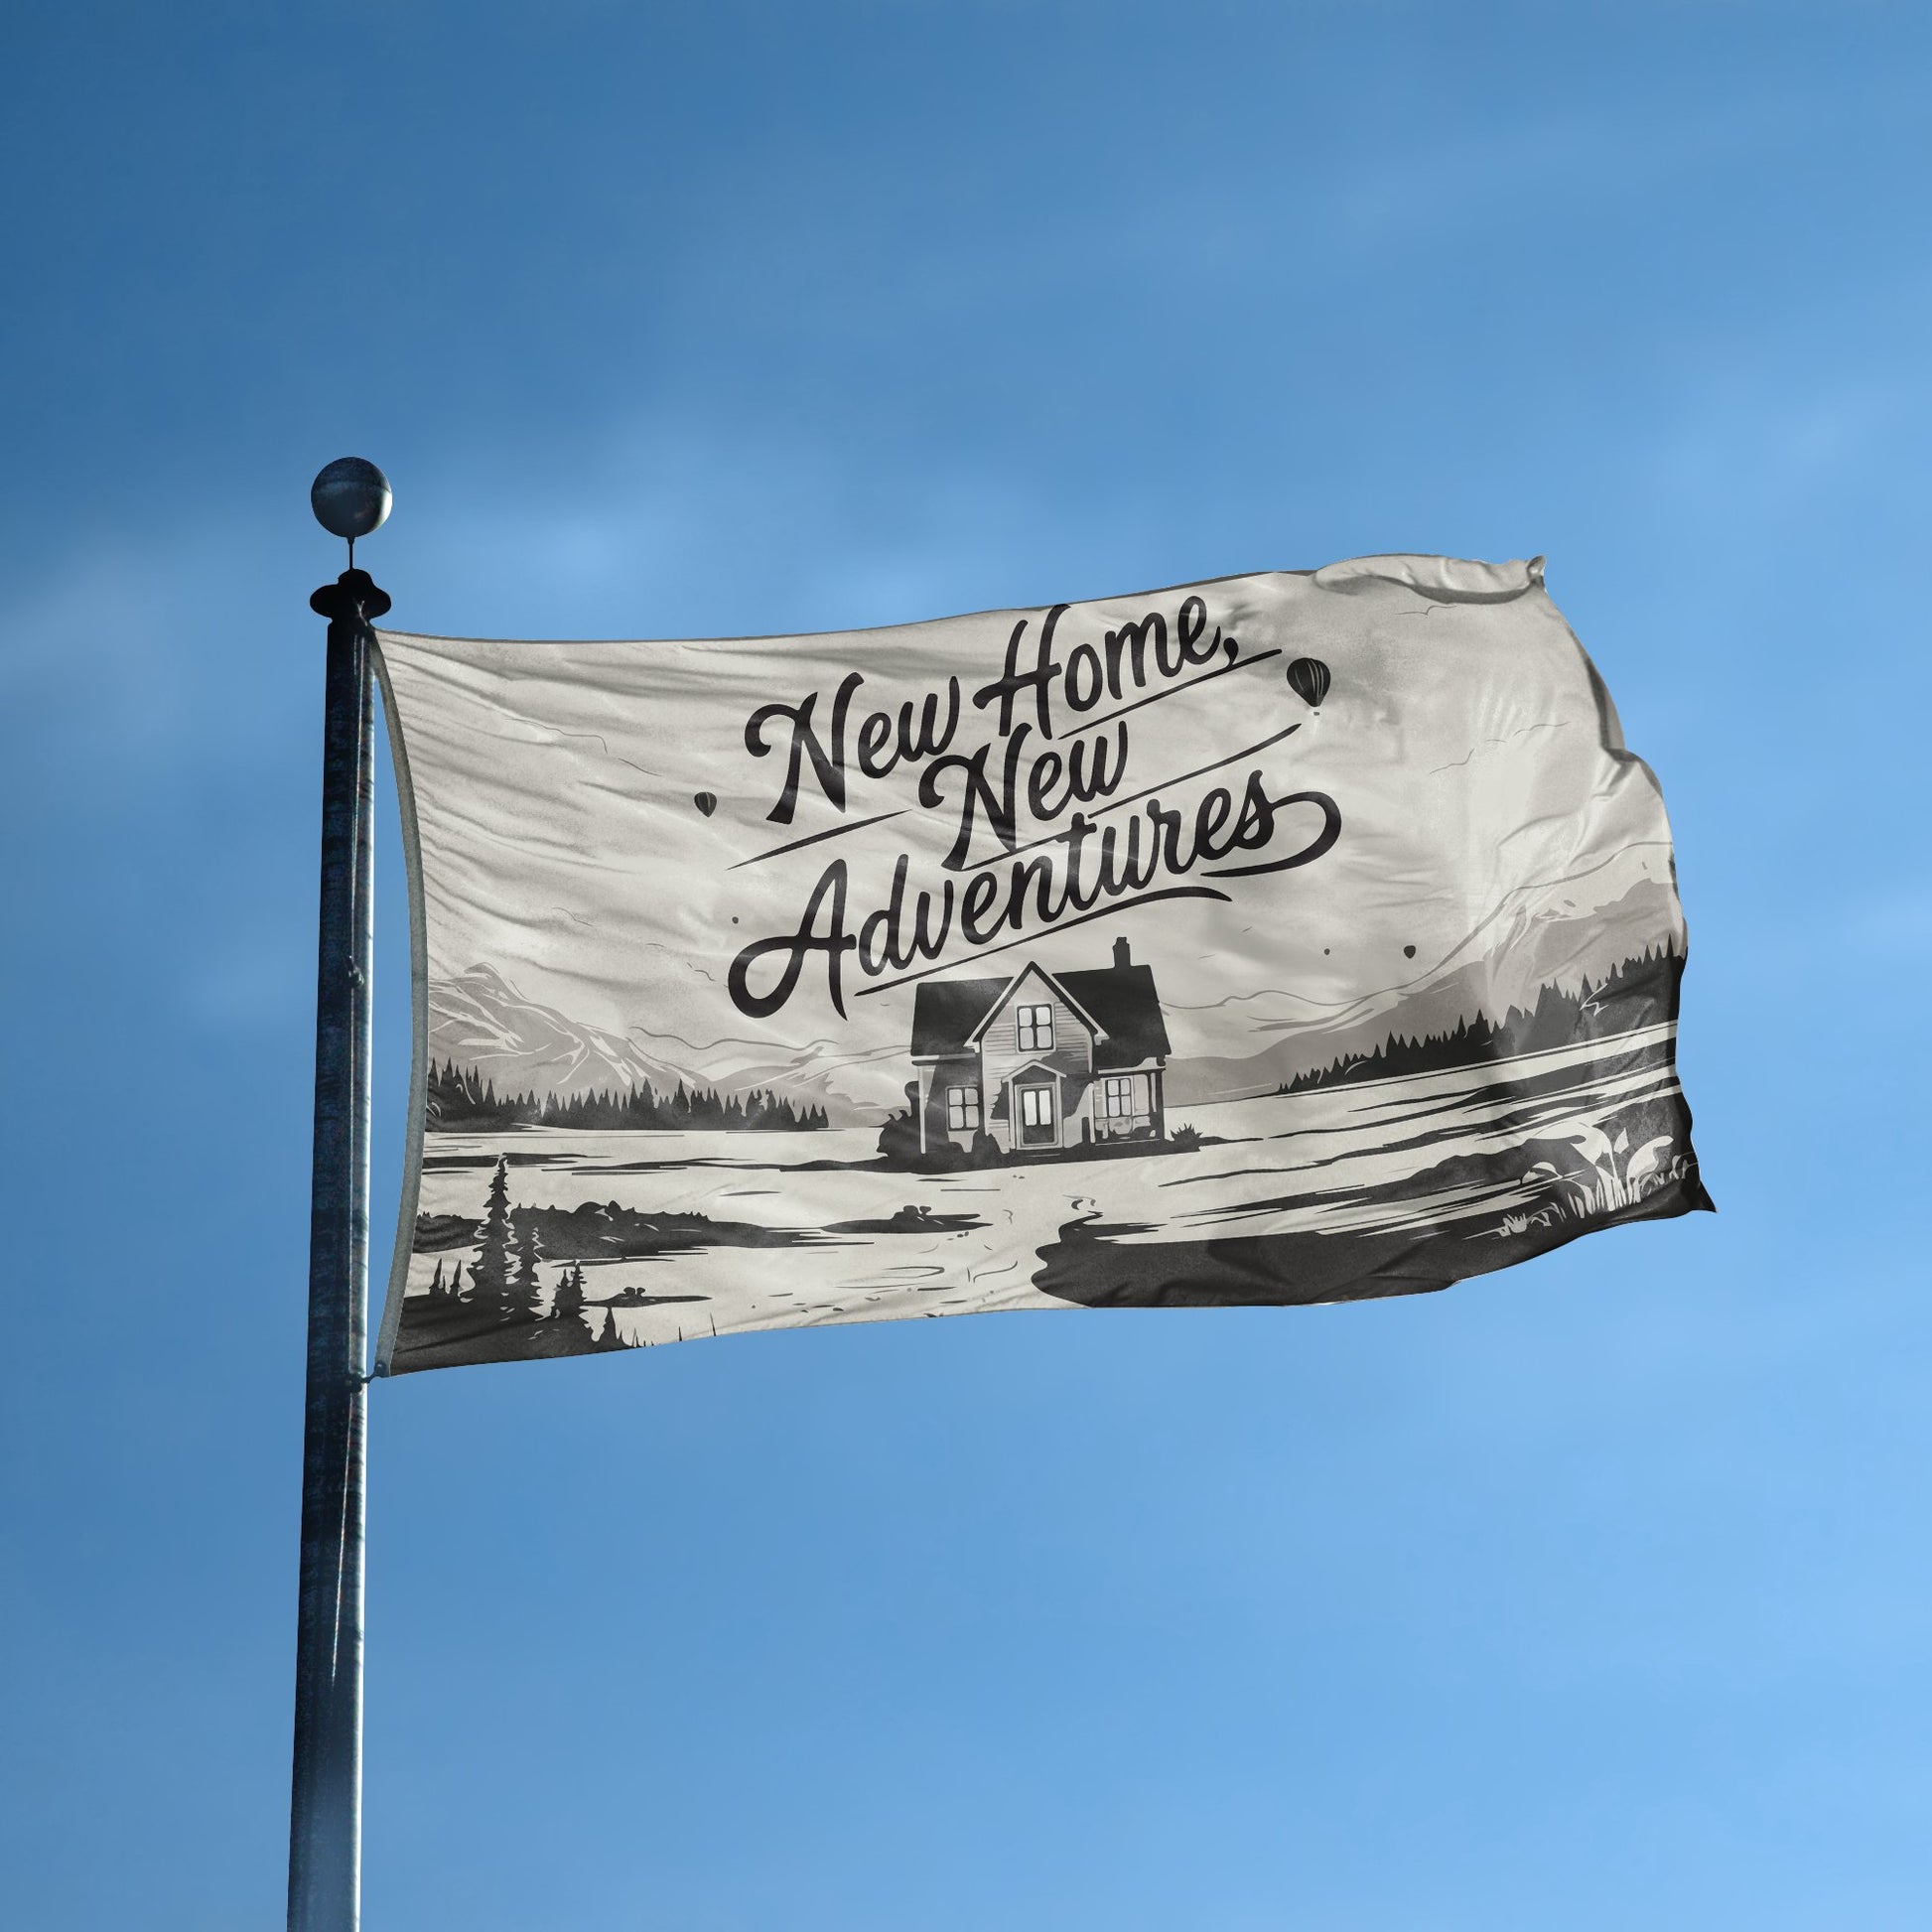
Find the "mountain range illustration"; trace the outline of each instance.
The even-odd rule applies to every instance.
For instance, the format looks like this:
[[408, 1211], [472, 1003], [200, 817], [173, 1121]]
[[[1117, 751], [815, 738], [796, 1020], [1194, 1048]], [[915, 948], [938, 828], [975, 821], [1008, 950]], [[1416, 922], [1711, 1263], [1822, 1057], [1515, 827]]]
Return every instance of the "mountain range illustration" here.
[[1506, 911], [1481, 930], [1477, 947], [1421, 972], [1415, 981], [1366, 994], [1337, 1011], [1320, 1009], [1305, 996], [1276, 988], [1231, 996], [1225, 1005], [1252, 1029], [1258, 1045], [1249, 1053], [1177, 1058], [1171, 1063], [1168, 1086], [1171, 1105], [1250, 1096], [1347, 1058], [1371, 1053], [1388, 1038], [1448, 1035], [1460, 1023], [1502, 1022], [1511, 1010], [1531, 1010], [1545, 986], [1573, 994], [1599, 982], [1621, 963], [1651, 952], [1682, 951], [1682, 922], [1672, 890], [1656, 880], [1643, 879], [1610, 903], [1576, 906], [1559, 897]]
[[682, 1084], [710, 1088], [727, 1097], [759, 1088], [804, 1106], [821, 1105], [835, 1125], [878, 1124], [902, 1100], [903, 1049], [896, 1045], [861, 1054], [841, 1052], [827, 1039], [801, 1045], [728, 1037], [706, 1045], [636, 1027], [621, 1035], [582, 1025], [554, 1008], [526, 998], [494, 967], [478, 963], [454, 978], [429, 983], [430, 1056], [472, 1069], [502, 1093], [531, 1093], [540, 1098], [649, 1086], [662, 1095]]
[[[1558, 894], [1501, 910], [1476, 928], [1459, 952], [1336, 1008], [1285, 987], [1232, 990], [1212, 1006], [1214, 1035], [1252, 1041], [1251, 1051], [1189, 1055], [1184, 1047], [1192, 1012], [1184, 992], [1169, 1002], [1176, 1052], [1168, 1065], [1168, 1098], [1173, 1106], [1255, 1095], [1350, 1057], [1369, 1054], [1390, 1038], [1450, 1034], [1459, 1023], [1502, 1022], [1512, 1009], [1531, 1010], [1545, 986], [1575, 994], [1628, 959], [1681, 949], [1681, 920], [1669, 886], [1642, 878], [1609, 904], [1581, 904]], [[824, 1037], [799, 1045], [727, 1036], [708, 1045], [638, 1027], [620, 1034], [587, 1026], [522, 994], [493, 966], [481, 964], [429, 986], [430, 1056], [471, 1069], [501, 1093], [566, 1096], [642, 1087], [667, 1095], [678, 1086], [713, 1088], [722, 1098], [761, 1090], [803, 1107], [822, 1107], [834, 1126], [878, 1125], [901, 1104], [910, 1066], [902, 1040], [851, 1051]]]

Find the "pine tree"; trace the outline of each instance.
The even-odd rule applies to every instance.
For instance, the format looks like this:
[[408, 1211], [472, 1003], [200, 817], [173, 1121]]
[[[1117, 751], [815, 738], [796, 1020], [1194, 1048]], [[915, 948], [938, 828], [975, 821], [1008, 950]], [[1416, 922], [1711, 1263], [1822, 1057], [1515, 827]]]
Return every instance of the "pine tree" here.
[[517, 1236], [517, 1267], [506, 1309], [508, 1319], [535, 1320], [541, 1292], [537, 1266], [541, 1258], [541, 1241], [534, 1223], [534, 1213], [526, 1209], [524, 1223], [520, 1229], [513, 1229]]
[[500, 1316], [509, 1312], [509, 1253], [511, 1229], [508, 1200], [506, 1157], [499, 1157], [488, 1190], [485, 1215], [481, 1235], [479, 1253], [471, 1269], [472, 1303], [481, 1310], [486, 1309]]
[[552, 1318], [560, 1320], [575, 1320], [581, 1316], [585, 1307], [584, 1279], [581, 1265], [575, 1265], [562, 1271], [558, 1283], [553, 1291], [550, 1312]]

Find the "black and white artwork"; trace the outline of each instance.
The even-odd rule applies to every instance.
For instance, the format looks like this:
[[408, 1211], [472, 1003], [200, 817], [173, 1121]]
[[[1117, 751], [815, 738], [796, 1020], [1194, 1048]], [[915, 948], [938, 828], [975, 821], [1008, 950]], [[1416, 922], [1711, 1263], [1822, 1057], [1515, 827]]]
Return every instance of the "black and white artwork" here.
[[764, 1328], [1014, 1310], [1332, 1302], [1447, 1287], [1605, 1227], [1707, 1207], [1674, 1059], [1685, 939], [1663, 800], [1534, 565], [1399, 556], [849, 634], [676, 642], [503, 642], [381, 633], [381, 656], [411, 858], [417, 985], [417, 1134], [380, 1348], [388, 1371], [614, 1351]]

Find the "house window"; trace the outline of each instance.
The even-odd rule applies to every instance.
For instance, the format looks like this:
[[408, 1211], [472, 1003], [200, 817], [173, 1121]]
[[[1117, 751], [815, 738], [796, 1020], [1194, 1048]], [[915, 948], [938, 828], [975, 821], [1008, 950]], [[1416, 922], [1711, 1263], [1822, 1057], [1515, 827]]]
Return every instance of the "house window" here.
[[1022, 1006], [1017, 1009], [1018, 1029], [1018, 1048], [1023, 1051], [1046, 1051], [1051, 1049], [1053, 1044], [1052, 1009], [1050, 1005]]
[[949, 1086], [946, 1090], [946, 1099], [949, 1131], [979, 1130], [981, 1124], [981, 1098], [979, 1089], [974, 1086]]
[[1132, 1077], [1107, 1077], [1103, 1084], [1103, 1112], [1106, 1117], [1115, 1118], [1130, 1116], [1135, 1113]]
[[1019, 1088], [1023, 1144], [1052, 1143], [1054, 1128], [1052, 1089], [1044, 1084], [1031, 1084]]

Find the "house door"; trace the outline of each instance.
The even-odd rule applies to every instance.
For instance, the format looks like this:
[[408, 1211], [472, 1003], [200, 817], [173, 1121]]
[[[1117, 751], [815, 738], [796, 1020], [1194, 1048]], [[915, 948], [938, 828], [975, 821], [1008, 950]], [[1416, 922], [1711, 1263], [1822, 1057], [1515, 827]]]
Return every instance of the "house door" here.
[[1021, 1145], [1026, 1146], [1057, 1146], [1057, 1129], [1052, 1084], [1033, 1083], [1016, 1088], [1019, 1106]]

